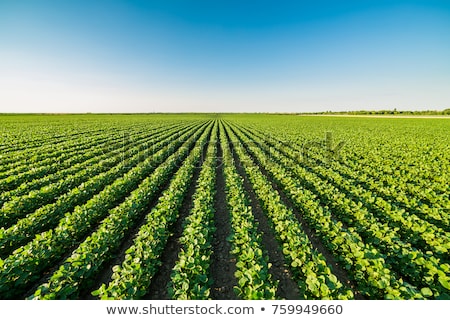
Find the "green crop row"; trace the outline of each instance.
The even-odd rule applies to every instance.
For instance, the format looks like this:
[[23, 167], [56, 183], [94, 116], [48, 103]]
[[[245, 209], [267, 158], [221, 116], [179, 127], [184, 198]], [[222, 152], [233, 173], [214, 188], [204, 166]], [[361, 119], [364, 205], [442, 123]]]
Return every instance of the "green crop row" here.
[[[258, 148], [252, 148], [252, 152], [258, 161], [278, 184], [301, 212], [303, 216], [315, 230], [318, 235], [331, 252], [340, 254], [335, 257], [340, 260], [344, 268], [348, 270], [357, 284], [359, 291], [369, 297], [378, 299], [391, 298], [404, 298], [409, 299], [414, 297], [418, 298], [422, 297], [417, 289], [399, 279], [387, 267], [383, 255], [370, 245], [363, 243], [359, 235], [351, 229], [344, 228], [342, 223], [334, 220], [328, 208], [320, 206], [316, 200], [316, 196], [307, 190], [298, 180], [294, 179], [286, 168], [273, 161]], [[246, 144], [245, 140], [240, 133], [241, 143]], [[252, 159], [246, 159], [245, 168]]]
[[[377, 219], [360, 203], [355, 203], [352, 198], [340, 193], [340, 191], [298, 165], [295, 161], [284, 156], [274, 148], [267, 148], [265, 142], [250, 134], [246, 137], [258, 144], [270, 157], [284, 167], [289, 168], [291, 173], [305, 186], [310, 187], [318, 197], [323, 206], [328, 206], [343, 222], [352, 227], [367, 241], [371, 243], [386, 256], [386, 263], [392, 266], [395, 271], [409, 279], [411, 283], [421, 288], [430, 297], [430, 291], [437, 298], [444, 292], [450, 288], [448, 283], [450, 279], [447, 275], [450, 269], [449, 264], [443, 264], [430, 253], [424, 254], [419, 250], [412, 248], [410, 243], [402, 242], [397, 232], [400, 228], [393, 228]], [[324, 167], [315, 167], [316, 171], [326, 171]], [[341, 183], [346, 186], [346, 181]], [[286, 154], [290, 150], [285, 150]]]
[[[172, 299], [208, 299], [216, 297], [246, 299], [273, 299], [295, 296], [300, 299], [450, 299], [450, 183], [450, 142], [448, 119], [377, 119], [280, 115], [182, 115], [21, 115], [1, 116], [0, 149], [0, 298], [5, 299], [81, 299], [90, 296], [102, 299], [145, 299], [162, 293]], [[219, 257], [230, 257], [222, 271], [213, 270]], [[226, 223], [226, 229], [216, 230], [215, 221]], [[223, 211], [215, 212], [215, 207], [223, 202]], [[226, 245], [216, 243], [223, 236]], [[214, 278], [221, 271], [228, 273]]]
[[[187, 156], [195, 140], [192, 136], [178, 151], [169, 156], [165, 162], [155, 169], [153, 173], [142, 181], [137, 189], [132, 192], [120, 205], [111, 210], [108, 215], [91, 235], [74, 250], [71, 256], [65, 260], [61, 266], [50, 278], [48, 282], [41, 285], [31, 298], [36, 299], [60, 299], [77, 298], [80, 290], [90, 278], [99, 271], [107, 260], [111, 258], [111, 253], [117, 250], [128, 232], [135, 224], [138, 218], [143, 215], [164, 182], [168, 180], [183, 158]], [[207, 129], [204, 134], [205, 140], [207, 133]]]
[[[388, 175], [389, 187], [382, 183], [377, 175], [379, 170], [371, 170], [370, 174], [366, 173], [368, 169], [364, 168], [363, 173], [355, 167], [355, 161], [347, 160], [344, 166], [335, 160], [330, 168], [322, 158], [315, 159], [317, 165], [309, 169], [313, 172], [320, 171], [323, 179], [333, 179], [337, 188], [344, 189], [348, 192], [350, 197], [362, 197], [361, 201], [370, 205], [372, 210], [380, 213], [380, 219], [387, 219], [393, 222], [392, 227], [407, 226], [414, 229], [414, 237], [426, 245], [432, 245], [431, 249], [436, 252], [445, 254], [450, 246], [449, 241], [439, 242], [439, 239], [448, 239], [449, 235], [445, 233], [449, 230], [450, 219], [448, 215], [442, 210], [420, 203], [420, 198], [417, 198], [417, 186], [408, 197], [404, 192], [406, 188], [401, 189], [402, 186], [411, 186], [411, 184], [404, 182], [400, 179], [393, 180], [392, 176]], [[265, 138], [265, 143], [290, 157], [293, 161], [297, 161], [302, 150], [292, 145], [279, 149], [281, 144], [279, 140]], [[433, 197], [429, 197], [430, 202], [440, 207], [448, 207], [450, 203], [448, 197], [434, 195]], [[259, 138], [268, 136], [263, 134], [258, 134]], [[400, 232], [409, 230], [401, 227]], [[352, 194], [356, 189], [360, 194]], [[314, 155], [310, 152], [309, 157]], [[406, 235], [409, 239], [411, 235]]]
[[[448, 121], [423, 120], [414, 124], [428, 135], [417, 136], [417, 128], [409, 126], [411, 120], [384, 120], [369, 119], [355, 123], [354, 119], [342, 119], [338, 121], [321, 118], [313, 118], [295, 119], [291, 117], [290, 119], [283, 118], [283, 123], [276, 123], [276, 119], [271, 118], [271, 126], [263, 121], [256, 121], [256, 125], [250, 126], [248, 122], [241, 123], [241, 127], [251, 128], [255, 132], [274, 138], [278, 143], [284, 143], [297, 150], [301, 155], [304, 146], [311, 142], [324, 142], [324, 135], [326, 131], [335, 133], [344, 144], [342, 151], [343, 161], [333, 161], [333, 167], [338, 169], [347, 167], [354, 173], [372, 183], [376, 183], [381, 189], [407, 199], [416, 198], [422, 200], [417, 203], [427, 203], [431, 207], [442, 206], [442, 200], [448, 199], [448, 194], [450, 190], [448, 173], [450, 169], [448, 139], [445, 135], [448, 130]], [[318, 152], [319, 158], [325, 160], [326, 154], [323, 149]], [[289, 130], [279, 130], [280, 125], [284, 125], [289, 122]]]
[[353, 292], [343, 285], [332, 272], [322, 255], [314, 250], [308, 237], [301, 228], [299, 222], [291, 210], [284, 205], [277, 191], [273, 189], [271, 184], [263, 174], [258, 167], [242, 148], [236, 147], [238, 139], [234, 132], [228, 124], [227, 132], [235, 147], [234, 149], [250, 180], [258, 198], [270, 219], [273, 225], [274, 232], [276, 233], [282, 247], [284, 256], [289, 263], [300, 289], [304, 299], [344, 299], [353, 298]]
[[[169, 130], [167, 128], [148, 132], [142, 132], [132, 137], [132, 139], [125, 142], [120, 137], [119, 141], [113, 143], [111, 142], [104, 146], [100, 145], [96, 145], [92, 150], [85, 151], [77, 156], [76, 160], [72, 159], [68, 162], [60, 163], [60, 166], [59, 170], [46, 176], [37, 178], [29, 177], [15, 189], [0, 194], [0, 209], [6, 201], [11, 201], [12, 198], [22, 196], [28, 194], [31, 190], [36, 190], [50, 184], [58, 181], [70, 175], [77, 173], [80, 169], [97, 163], [120, 152], [126, 151], [129, 145], [138, 145], [144, 143], [148, 143]], [[176, 127], [168, 131], [180, 130]]]
[[[109, 168], [116, 162], [121, 162], [107, 171], [91, 177], [89, 180], [76, 187], [69, 192], [59, 197], [56, 202], [41, 207], [33, 213], [21, 219], [15, 224], [9, 228], [0, 228], [0, 256], [4, 256], [20, 246], [24, 244], [37, 234], [56, 226], [58, 222], [66, 212], [73, 210], [76, 206], [82, 204], [115, 180], [142, 161], [142, 154], [148, 156], [161, 149], [169, 142], [190, 129], [180, 131], [170, 131], [166, 134], [154, 137], [146, 142], [128, 150], [124, 153], [118, 155], [114, 158], [108, 159], [108, 166], [103, 166], [103, 162], [99, 162], [96, 167], [102, 167]], [[90, 177], [89, 171], [85, 168], [86, 177]], [[127, 162], [123, 162], [124, 158]]]
[[117, 265], [112, 268], [113, 272], [112, 279], [108, 284], [104, 284], [91, 294], [102, 299], [135, 299], [140, 298], [147, 293], [147, 291], [153, 277], [161, 263], [160, 258], [162, 252], [170, 235], [169, 228], [176, 220], [183, 201], [187, 193], [193, 174], [195, 167], [200, 161], [203, 150], [210, 132], [206, 131], [199, 138], [196, 146], [193, 151], [184, 162], [172, 179], [169, 186], [159, 198], [157, 203], [146, 217], [146, 223], [142, 225], [131, 246], [126, 250], [126, 254], [124, 260], [121, 265]]
[[66, 251], [74, 246], [100, 221], [106, 216], [109, 210], [119, 203], [147, 176], [168, 157], [173, 153], [173, 149], [179, 147], [182, 143], [182, 138], [191, 136], [195, 130], [192, 130], [159, 151], [153, 155], [108, 186], [82, 206], [76, 207], [74, 211], [67, 213], [56, 228], [38, 235], [28, 244], [16, 250], [7, 258], [0, 261], [0, 294], [6, 298], [19, 294], [31, 283], [39, 279], [42, 271], [61, 257]]
[[72, 135], [53, 137], [44, 140], [37, 138], [36, 141], [40, 141], [35, 144], [30, 141], [26, 141], [21, 147], [17, 140], [12, 142], [9, 148], [5, 148], [2, 152], [6, 155], [1, 157], [0, 163], [4, 166], [4, 171], [1, 173], [0, 178], [8, 176], [7, 172], [12, 173], [11, 170], [16, 174], [25, 171], [30, 168], [26, 165], [31, 163], [36, 164], [46, 164], [50, 163], [48, 157], [53, 158], [57, 158], [65, 153], [80, 149], [82, 150], [96, 143], [112, 138], [110, 132], [101, 131], [97, 129], [98, 130], [88, 130], [84, 134], [80, 133]]
[[[74, 121], [69, 116], [66, 120], [58, 119], [51, 121], [48, 116], [40, 119], [32, 119], [35, 117], [24, 117], [23, 121], [5, 121], [1, 123], [6, 130], [6, 134], [3, 138], [3, 151], [9, 155], [0, 160], [1, 165], [16, 161], [13, 160], [15, 159], [20, 161], [27, 158], [27, 153], [31, 151], [36, 154], [36, 160], [44, 158], [46, 153], [51, 153], [55, 150], [55, 146], [63, 148], [79, 145], [86, 141], [91, 137], [101, 136], [106, 133], [119, 132], [125, 132], [129, 131], [131, 127], [127, 126], [122, 123], [118, 124], [111, 121], [105, 121], [100, 127], [98, 121]], [[2, 120], [6, 120], [2, 116]]]
[[[53, 201], [58, 198], [63, 194], [71, 190], [81, 184], [86, 182], [89, 178], [103, 172], [112, 166], [120, 162], [125, 162], [124, 150], [121, 149], [116, 152], [115, 158], [113, 154], [101, 162], [96, 158], [97, 162], [92, 162], [78, 166], [77, 172], [71, 175], [67, 175], [58, 181], [45, 186], [40, 189], [30, 191], [27, 195], [15, 197], [9, 201], [3, 204], [3, 206], [0, 210], [0, 224], [4, 227], [8, 227], [14, 224], [19, 219], [48, 203]], [[88, 153], [85, 157], [90, 155]]]
[[237, 172], [225, 132], [221, 123], [220, 132], [220, 144], [223, 154], [223, 173], [225, 178], [226, 192], [226, 197], [228, 205], [228, 209], [230, 213], [232, 232], [229, 238], [232, 245], [232, 253], [236, 258], [236, 270], [235, 275], [238, 284], [235, 288], [236, 295], [242, 299], [272, 299], [276, 297], [277, 287], [277, 282], [272, 280], [272, 276], [269, 271], [270, 267], [267, 255], [262, 244], [261, 235], [258, 231], [257, 222], [253, 215], [252, 209], [243, 186], [243, 179]]
[[89, 140], [82, 143], [75, 144], [72, 146], [58, 145], [56, 151], [40, 153], [34, 153], [28, 150], [28, 157], [22, 161], [17, 160], [14, 167], [9, 170], [5, 170], [1, 173], [0, 180], [0, 190], [4, 192], [18, 187], [23, 183], [34, 179], [46, 177], [48, 175], [56, 173], [64, 168], [68, 168], [88, 158], [84, 153], [89, 153], [101, 154], [110, 149], [112, 145], [119, 145], [123, 142], [125, 134], [122, 136], [119, 134], [112, 135], [108, 133], [103, 133], [99, 139], [90, 138]]
[[189, 215], [186, 219], [182, 236], [179, 240], [181, 245], [181, 249], [178, 255], [178, 259], [173, 269], [169, 286], [169, 292], [172, 298], [177, 299], [209, 299], [211, 280], [209, 272], [211, 253], [211, 241], [215, 229], [213, 221], [214, 209], [214, 201], [216, 176], [215, 172], [216, 164], [216, 146], [218, 126], [216, 122], [208, 147], [205, 160], [201, 169], [197, 183], [197, 187], [193, 199], [193, 207]]

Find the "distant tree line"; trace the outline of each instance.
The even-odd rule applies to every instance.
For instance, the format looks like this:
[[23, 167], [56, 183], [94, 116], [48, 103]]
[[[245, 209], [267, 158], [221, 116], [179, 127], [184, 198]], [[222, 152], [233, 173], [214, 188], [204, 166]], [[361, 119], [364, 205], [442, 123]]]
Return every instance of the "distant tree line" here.
[[395, 108], [392, 110], [369, 110], [347, 111], [332, 111], [316, 112], [302, 113], [305, 114], [333, 114], [354, 115], [450, 115], [450, 108], [442, 110], [432, 110], [410, 111], [406, 111], [398, 110]]

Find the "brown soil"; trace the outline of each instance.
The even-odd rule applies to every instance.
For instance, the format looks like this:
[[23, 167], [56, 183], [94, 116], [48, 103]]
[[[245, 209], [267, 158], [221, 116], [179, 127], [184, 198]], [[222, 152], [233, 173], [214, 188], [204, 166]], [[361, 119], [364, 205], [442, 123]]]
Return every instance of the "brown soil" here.
[[211, 289], [211, 298], [215, 300], [238, 299], [233, 288], [237, 283], [234, 273], [236, 272], [236, 260], [231, 254], [231, 244], [227, 239], [231, 233], [231, 226], [230, 215], [227, 206], [225, 188], [225, 182], [223, 174], [222, 157], [222, 149], [217, 141], [217, 151], [218, 149], [216, 168], [216, 186], [214, 223], [216, 230], [212, 243], [212, 253], [210, 270], [213, 281]]

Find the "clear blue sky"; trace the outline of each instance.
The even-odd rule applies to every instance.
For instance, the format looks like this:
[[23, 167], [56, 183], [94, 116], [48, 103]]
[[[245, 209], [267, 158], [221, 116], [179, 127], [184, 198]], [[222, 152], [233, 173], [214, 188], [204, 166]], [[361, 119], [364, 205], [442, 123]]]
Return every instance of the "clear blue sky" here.
[[383, 0], [363, 1], [242, 1], [211, 1], [77, 0], [0, 0], [0, 112], [237, 112], [289, 112], [394, 108], [415, 110], [450, 107], [450, 1], [389, 1]]

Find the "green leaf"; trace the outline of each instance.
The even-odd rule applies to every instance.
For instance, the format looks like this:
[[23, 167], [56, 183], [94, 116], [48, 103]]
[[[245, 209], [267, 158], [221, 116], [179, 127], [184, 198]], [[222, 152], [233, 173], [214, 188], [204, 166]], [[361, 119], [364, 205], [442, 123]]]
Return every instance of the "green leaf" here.
[[439, 277], [438, 280], [441, 285], [448, 290], [450, 290], [450, 284], [447, 278], [445, 277]]
[[429, 297], [433, 296], [433, 293], [430, 288], [426, 287], [424, 288], [423, 289], [422, 287], [421, 292], [424, 297]]
[[247, 282], [245, 277], [243, 277], [239, 279], [238, 283], [240, 287], [243, 287], [246, 283]]

